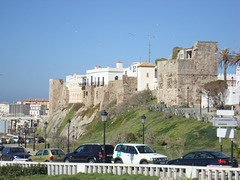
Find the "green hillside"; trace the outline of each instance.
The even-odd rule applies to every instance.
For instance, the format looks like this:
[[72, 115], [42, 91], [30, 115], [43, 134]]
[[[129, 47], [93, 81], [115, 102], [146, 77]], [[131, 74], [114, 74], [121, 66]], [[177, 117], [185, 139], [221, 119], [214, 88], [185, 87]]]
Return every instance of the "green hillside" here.
[[[167, 155], [170, 159], [178, 157], [189, 151], [203, 149], [220, 150], [220, 146], [218, 138], [216, 136], [216, 127], [212, 127], [212, 123], [208, 123], [193, 119], [180, 117], [171, 115], [170, 116], [163, 113], [151, 112], [141, 106], [136, 106], [138, 107], [129, 108], [119, 115], [111, 116], [106, 123], [106, 142], [114, 145], [121, 142], [142, 143], [142, 129], [141, 116], [143, 113], [147, 117], [145, 125], [145, 143], [149, 145], [159, 153]], [[78, 144], [94, 142], [103, 142], [103, 122], [101, 121], [100, 112], [93, 122], [88, 125], [86, 134], [78, 139]], [[230, 154], [231, 143], [229, 139], [224, 139], [223, 146], [223, 152]], [[149, 103], [156, 102], [155, 99]], [[237, 134], [239, 138], [239, 130]]]

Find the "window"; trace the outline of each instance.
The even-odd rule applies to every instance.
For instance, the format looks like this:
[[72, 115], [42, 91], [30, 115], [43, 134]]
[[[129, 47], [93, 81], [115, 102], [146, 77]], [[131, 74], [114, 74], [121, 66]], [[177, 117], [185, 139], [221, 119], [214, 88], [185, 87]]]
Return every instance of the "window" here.
[[148, 90], [149, 86], [149, 83], [146, 83], [146, 87]]
[[48, 153], [49, 155], [48, 150], [44, 150], [43, 155], [48, 155]]
[[115, 80], [118, 80], [118, 76], [115, 76]]
[[146, 77], [149, 78], [149, 73], [146, 73]]

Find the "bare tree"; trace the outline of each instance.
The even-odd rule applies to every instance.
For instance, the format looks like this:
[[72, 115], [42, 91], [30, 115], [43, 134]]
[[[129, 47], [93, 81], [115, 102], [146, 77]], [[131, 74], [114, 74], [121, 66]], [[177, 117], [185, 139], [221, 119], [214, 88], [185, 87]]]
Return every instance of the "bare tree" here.
[[228, 87], [227, 83], [225, 81], [221, 80], [217, 80], [217, 81], [210, 82], [204, 85], [204, 88], [207, 92], [209, 89], [209, 96], [213, 97], [212, 98], [213, 104], [216, 105], [223, 105], [223, 100], [224, 94], [225, 94]]

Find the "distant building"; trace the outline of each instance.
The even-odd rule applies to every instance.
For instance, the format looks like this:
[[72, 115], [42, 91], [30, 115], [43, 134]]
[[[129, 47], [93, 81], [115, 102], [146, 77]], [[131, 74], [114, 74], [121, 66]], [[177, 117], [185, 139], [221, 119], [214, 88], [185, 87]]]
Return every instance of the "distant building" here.
[[4, 115], [8, 115], [9, 114], [10, 104], [6, 102], [2, 102], [1, 104], [0, 102], [0, 116]]
[[29, 115], [33, 116], [46, 115], [48, 114], [49, 105], [49, 101], [45, 99], [42, 99], [32, 98], [30, 99], [25, 99], [22, 101], [24, 105], [29, 105], [30, 109], [29, 107]]
[[9, 115], [14, 116], [20, 116], [29, 115], [30, 106], [27, 104], [22, 104], [20, 101], [14, 104], [10, 104], [9, 113]]

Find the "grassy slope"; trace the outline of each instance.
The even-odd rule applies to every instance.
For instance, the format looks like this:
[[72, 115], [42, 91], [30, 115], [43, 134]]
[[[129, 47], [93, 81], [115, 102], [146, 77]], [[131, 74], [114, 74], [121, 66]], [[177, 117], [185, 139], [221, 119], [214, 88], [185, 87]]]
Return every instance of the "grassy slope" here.
[[[174, 116], [168, 119], [165, 119], [163, 114], [155, 112], [149, 112], [146, 110], [140, 110], [140, 108], [131, 108], [122, 114], [107, 120], [106, 127], [106, 142], [110, 142], [121, 143], [115, 140], [127, 133], [133, 133], [137, 138], [136, 143], [142, 143], [142, 132], [141, 115], [145, 114], [147, 118], [145, 125], [145, 142], [154, 148], [158, 152], [169, 156], [170, 159], [178, 157], [184, 153], [194, 150], [204, 149], [219, 150], [220, 148], [218, 140], [216, 136], [216, 127], [212, 127], [212, 123], [207, 123], [199, 121], [194, 119], [190, 119]], [[88, 131], [87, 135], [83, 136], [78, 139], [78, 144], [81, 144], [91, 142], [103, 142], [103, 124], [100, 118], [88, 125]], [[231, 143], [229, 139], [225, 139], [223, 143], [223, 152], [230, 154]], [[178, 142], [179, 138], [185, 140], [185, 146], [180, 146]], [[152, 145], [151, 142], [148, 138], [150, 135], [154, 135], [154, 140]], [[163, 141], [168, 143], [166, 145], [161, 145]]]

